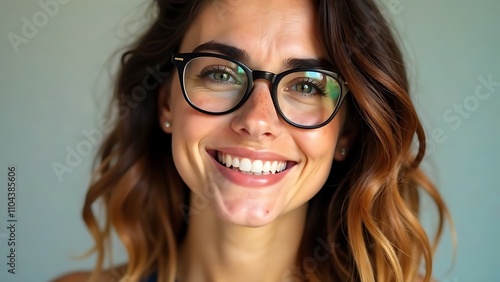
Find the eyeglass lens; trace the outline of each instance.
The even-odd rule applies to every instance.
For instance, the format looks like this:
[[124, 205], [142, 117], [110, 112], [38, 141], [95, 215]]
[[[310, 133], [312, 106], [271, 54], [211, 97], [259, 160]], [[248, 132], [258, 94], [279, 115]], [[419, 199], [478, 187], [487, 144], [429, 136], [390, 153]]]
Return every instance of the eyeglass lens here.
[[[230, 110], [238, 104], [244, 97], [250, 81], [249, 74], [243, 67], [236, 63], [218, 57], [197, 57], [187, 63], [184, 73], [184, 86], [187, 97], [193, 105], [207, 112], [218, 113]], [[299, 125], [312, 126], [320, 124], [329, 119], [335, 110], [341, 94], [341, 85], [333, 76], [317, 71], [293, 71], [281, 78], [275, 88], [278, 107], [286, 118]]]

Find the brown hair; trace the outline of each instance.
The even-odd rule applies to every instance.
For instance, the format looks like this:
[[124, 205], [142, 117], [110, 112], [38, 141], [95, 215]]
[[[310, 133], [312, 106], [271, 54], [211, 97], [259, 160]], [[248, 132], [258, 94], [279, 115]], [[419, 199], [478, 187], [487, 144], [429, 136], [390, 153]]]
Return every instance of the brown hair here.
[[[296, 269], [285, 275], [295, 281], [411, 281], [417, 278], [420, 265], [425, 264], [425, 281], [429, 281], [432, 273], [432, 257], [442, 231], [445, 218], [449, 217], [447, 209], [436, 188], [418, 167], [425, 153], [425, 138], [423, 129], [409, 95], [409, 88], [403, 59], [389, 27], [373, 0], [316, 0], [319, 38], [331, 63], [337, 67], [351, 89], [350, 99], [351, 115], [358, 128], [358, 134], [347, 159], [342, 162], [334, 162], [332, 172], [322, 190], [310, 200], [307, 220]], [[83, 210], [83, 217], [95, 241], [94, 249], [98, 254], [94, 276], [101, 271], [108, 252], [107, 245], [111, 230], [115, 229], [128, 254], [128, 262], [125, 275], [127, 279], [138, 280], [156, 270], [160, 281], [175, 281], [177, 247], [182, 241], [187, 230], [186, 211], [189, 201], [189, 190], [177, 173], [172, 159], [171, 137], [161, 130], [158, 120], [158, 93], [160, 84], [169, 78], [165, 72], [172, 70], [169, 61], [171, 54], [177, 51], [186, 30], [205, 1], [155, 0], [156, 13], [154, 21], [149, 28], [123, 56], [114, 94], [115, 126], [100, 149], [93, 180], [88, 192]], [[425, 191], [437, 206], [439, 220], [434, 240], [430, 242], [419, 220], [419, 194]], [[103, 202], [106, 214], [101, 225], [91, 207], [100, 198]], [[318, 257], [317, 246], [326, 247], [328, 256]]]

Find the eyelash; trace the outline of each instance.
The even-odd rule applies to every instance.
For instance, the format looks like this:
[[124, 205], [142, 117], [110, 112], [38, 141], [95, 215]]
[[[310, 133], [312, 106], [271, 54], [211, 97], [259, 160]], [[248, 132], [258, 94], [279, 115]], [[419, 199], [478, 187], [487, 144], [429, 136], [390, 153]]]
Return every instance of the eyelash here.
[[235, 75], [235, 72], [230, 68], [224, 66], [220, 66], [216, 65], [217, 66], [210, 66], [202, 70], [200, 74], [197, 76], [202, 77], [204, 77], [214, 72], [215, 71], [221, 71], [227, 73], [233, 77], [234, 79]]
[[[310, 84], [323, 96], [327, 96], [326, 89], [320, 84], [315, 80], [313, 79], [307, 78], [303, 78], [298, 81], [298, 83], [303, 82]], [[303, 95], [307, 95], [307, 93], [303, 93]]]

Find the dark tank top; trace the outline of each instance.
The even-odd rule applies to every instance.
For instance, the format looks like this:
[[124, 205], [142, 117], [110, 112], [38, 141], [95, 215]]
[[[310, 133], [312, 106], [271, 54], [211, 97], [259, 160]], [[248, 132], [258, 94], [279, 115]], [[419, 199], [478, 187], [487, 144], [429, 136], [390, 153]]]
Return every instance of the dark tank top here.
[[157, 282], [157, 275], [155, 271], [154, 273], [153, 273], [148, 277], [144, 280], [141, 282]]
[[[157, 274], [156, 272], [153, 272], [149, 277], [144, 280], [141, 281], [143, 282], [156, 282], [158, 281]], [[177, 278], [175, 281], [178, 282]]]

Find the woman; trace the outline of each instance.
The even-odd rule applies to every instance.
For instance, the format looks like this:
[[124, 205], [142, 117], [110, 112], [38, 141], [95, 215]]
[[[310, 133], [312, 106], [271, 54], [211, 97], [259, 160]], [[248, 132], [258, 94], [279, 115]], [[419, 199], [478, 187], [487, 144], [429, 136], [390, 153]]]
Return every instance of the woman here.
[[[124, 56], [116, 87], [116, 126], [102, 146], [94, 180], [88, 192], [82, 215], [95, 240], [98, 259], [94, 274], [72, 274], [61, 282], [79, 278], [107, 282], [118, 273], [124, 281], [409, 281], [431, 280], [433, 253], [447, 210], [438, 192], [418, 167], [425, 151], [424, 133], [410, 98], [402, 56], [384, 19], [372, 0], [330, 1], [269, 0], [263, 1], [176, 1], [156, 0], [157, 14], [154, 23]], [[427, 192], [438, 207], [440, 222], [432, 245], [418, 220], [420, 192]], [[128, 264], [106, 272], [101, 271], [108, 252], [105, 247], [111, 229], [115, 229], [128, 253]], [[105, 223], [101, 224], [92, 211], [91, 205], [101, 199], [106, 207]]]

